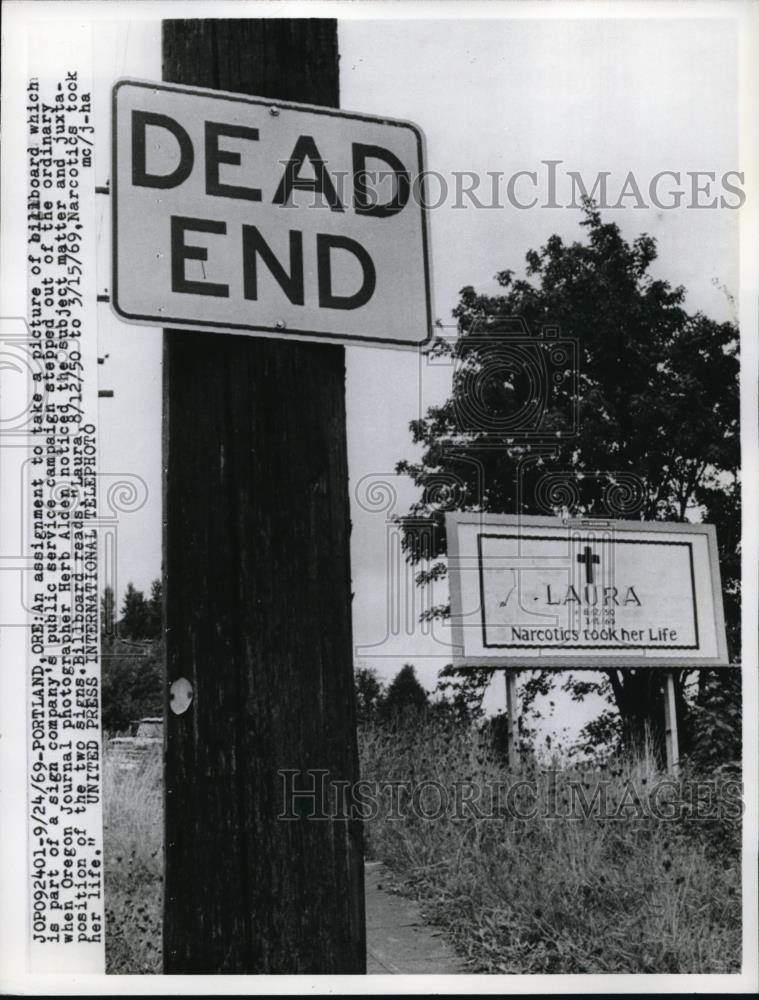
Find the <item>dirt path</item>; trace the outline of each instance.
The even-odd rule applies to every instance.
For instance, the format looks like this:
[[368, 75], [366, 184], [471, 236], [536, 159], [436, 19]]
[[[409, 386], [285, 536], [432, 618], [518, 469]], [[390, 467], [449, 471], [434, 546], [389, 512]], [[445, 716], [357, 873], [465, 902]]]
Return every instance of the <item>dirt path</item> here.
[[367, 955], [367, 974], [449, 974], [462, 973], [464, 969], [451, 948], [436, 930], [424, 925], [416, 903], [383, 890], [384, 870], [380, 862], [367, 862], [365, 872]]

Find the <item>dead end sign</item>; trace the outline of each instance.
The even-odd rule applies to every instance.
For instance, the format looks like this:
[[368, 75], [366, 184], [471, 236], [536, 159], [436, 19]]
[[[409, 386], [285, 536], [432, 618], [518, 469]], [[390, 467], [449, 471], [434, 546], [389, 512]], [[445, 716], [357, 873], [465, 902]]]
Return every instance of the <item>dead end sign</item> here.
[[112, 306], [120, 318], [141, 324], [393, 346], [424, 347], [433, 334], [427, 217], [423, 206], [424, 146], [422, 131], [408, 122], [163, 83], [121, 79], [113, 88], [112, 204], [113, 240]]

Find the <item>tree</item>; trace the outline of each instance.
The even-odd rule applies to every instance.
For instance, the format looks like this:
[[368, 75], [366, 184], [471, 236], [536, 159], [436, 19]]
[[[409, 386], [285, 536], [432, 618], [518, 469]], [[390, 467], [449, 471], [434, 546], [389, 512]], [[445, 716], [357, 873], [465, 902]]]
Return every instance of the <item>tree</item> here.
[[119, 633], [121, 637], [133, 640], [140, 640], [149, 636], [149, 608], [142, 591], [138, 591], [131, 582], [127, 586], [122, 606], [121, 615], [119, 622]]
[[359, 723], [367, 723], [377, 718], [382, 705], [384, 691], [383, 686], [378, 678], [375, 670], [371, 668], [359, 667], [354, 672], [354, 680], [357, 710], [357, 719]]
[[146, 716], [161, 716], [163, 712], [162, 694], [163, 690], [163, 659], [160, 647], [151, 644], [140, 654], [125, 648], [112, 655], [104, 656], [102, 663], [102, 727], [107, 732], [122, 732], [128, 730], [131, 723]]
[[[451, 398], [410, 425], [414, 442], [424, 446], [421, 462], [398, 462], [397, 471], [410, 475], [422, 494], [401, 522], [407, 558], [419, 565], [425, 556], [420, 525], [434, 522], [432, 563], [416, 575], [422, 587], [445, 575], [445, 509], [683, 521], [708, 519], [717, 525], [731, 657], [737, 658], [740, 614], [739, 397], [738, 329], [733, 322], [720, 323], [684, 309], [685, 290], [649, 274], [657, 255], [655, 240], [644, 234], [628, 244], [616, 224], [604, 223], [597, 208], [586, 199], [582, 222], [587, 239], [567, 244], [556, 234], [539, 250], [526, 253], [527, 278], [516, 281], [512, 269], [496, 273], [502, 293], [482, 296], [471, 285], [462, 289], [455, 311], [459, 333], [454, 343], [438, 338], [434, 351], [452, 356], [454, 374]], [[614, 698], [627, 741], [641, 741], [646, 723], [661, 718], [660, 674], [652, 670], [622, 671], [609, 669], [601, 682], [570, 679], [569, 688], [581, 698], [592, 689]], [[534, 336], [553, 326], [577, 344], [577, 369], [572, 372], [571, 351], [537, 357]], [[539, 399], [529, 361], [537, 358], [550, 375], [538, 386], [547, 393]], [[680, 671], [677, 684], [679, 713], [686, 713], [683, 695], [686, 671]], [[524, 365], [514, 365], [516, 336], [521, 338]], [[538, 675], [532, 693], [546, 689], [548, 675]], [[430, 609], [428, 617], [449, 615], [448, 604]], [[559, 474], [558, 485], [545, 489], [547, 471]], [[558, 342], [552, 333], [546, 342], [549, 353]], [[508, 361], [503, 352], [506, 335], [511, 349]]]
[[163, 712], [163, 651], [160, 618], [161, 595], [160, 582], [156, 580], [152, 586], [149, 600], [130, 583], [126, 589], [122, 606], [122, 615], [116, 630], [114, 620], [115, 596], [111, 587], [105, 588], [101, 602], [101, 668], [102, 726], [108, 732], [126, 731], [132, 722], [144, 716], [160, 716]]
[[115, 596], [112, 587], [106, 586], [101, 599], [101, 641], [104, 646], [110, 647], [113, 643], [116, 623], [115, 616]]
[[459, 673], [450, 668], [444, 668], [440, 673], [434, 693], [436, 698], [430, 706], [431, 711], [439, 718], [449, 723], [469, 725], [481, 719], [483, 715], [482, 703], [485, 689], [490, 679], [491, 670], [474, 668]]
[[389, 686], [381, 705], [381, 712], [384, 718], [392, 720], [401, 717], [418, 714], [426, 708], [428, 703], [427, 693], [417, 679], [413, 665], [405, 664], [399, 671]]
[[163, 611], [162, 584], [159, 579], [155, 579], [151, 585], [150, 597], [147, 602], [146, 634], [149, 638], [158, 639], [162, 637], [163, 623]]
[[727, 766], [740, 769], [742, 742], [741, 680], [739, 671], [730, 671], [727, 675], [717, 670], [700, 672], [697, 696], [689, 718], [689, 737], [690, 757], [699, 768], [710, 773], [720, 766]]

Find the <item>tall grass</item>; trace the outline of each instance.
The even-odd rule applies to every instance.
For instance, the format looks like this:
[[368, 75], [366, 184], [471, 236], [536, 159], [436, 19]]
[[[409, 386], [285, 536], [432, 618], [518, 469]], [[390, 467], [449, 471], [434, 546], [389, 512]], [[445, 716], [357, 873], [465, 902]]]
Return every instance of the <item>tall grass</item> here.
[[127, 760], [117, 751], [107, 747], [104, 771], [104, 823], [106, 926], [106, 972], [111, 973], [160, 973], [162, 969], [161, 945], [162, 931], [162, 872], [163, 822], [161, 758], [159, 749], [148, 750], [140, 760]]
[[[601, 767], [566, 767], [557, 759], [529, 763], [512, 774], [482, 734], [418, 719], [394, 729], [383, 726], [365, 726], [360, 739], [362, 776], [379, 781], [439, 782], [450, 788], [458, 782], [484, 786], [523, 780], [530, 794], [512, 799], [517, 805], [494, 819], [485, 795], [478, 816], [472, 809], [450, 808], [439, 816], [440, 794], [432, 788], [421, 808], [436, 818], [427, 820], [401, 808], [402, 820], [382, 811], [366, 825], [368, 853], [391, 868], [399, 890], [417, 897], [428, 920], [442, 927], [472, 971], [491, 973], [705, 973], [740, 971], [740, 826], [735, 820], [690, 818], [662, 819], [632, 804], [631, 788], [644, 805], [662, 777], [650, 753], [608, 762]], [[600, 787], [607, 795], [606, 817], [577, 809], [567, 818], [578, 787], [589, 804]], [[694, 799], [686, 780], [665, 787], [668, 815]]]
[[[480, 803], [484, 818], [463, 807], [427, 820], [401, 808], [393, 819], [384, 808], [365, 824], [367, 856], [384, 862], [398, 891], [417, 898], [427, 920], [441, 928], [471, 971], [491, 973], [722, 973], [739, 971], [741, 958], [740, 899], [740, 823], [728, 818], [697, 819], [685, 814], [669, 821], [623, 809], [617, 818], [565, 817], [572, 799], [571, 784], [581, 788], [587, 803], [604, 787], [610, 808], [629, 800], [632, 787], [644, 802], [662, 777], [650, 753], [608, 761], [599, 766], [571, 766], [557, 757], [526, 763], [512, 773], [482, 733], [424, 717], [400, 726], [368, 725], [358, 732], [362, 777], [370, 781], [419, 783], [434, 780], [449, 788], [460, 782], [483, 788], [520, 779], [536, 792], [534, 819], [508, 814], [488, 819], [487, 798]], [[147, 754], [137, 766], [127, 769], [117, 753], [108, 752], [105, 764], [105, 821], [107, 928], [107, 971], [114, 973], [161, 972], [162, 841], [163, 837], [160, 753]], [[687, 774], [666, 799], [675, 806], [693, 801]], [[701, 789], [715, 800], [725, 789], [716, 779]], [[431, 813], [438, 801], [434, 793], [418, 800]], [[526, 817], [524, 797], [514, 799]]]

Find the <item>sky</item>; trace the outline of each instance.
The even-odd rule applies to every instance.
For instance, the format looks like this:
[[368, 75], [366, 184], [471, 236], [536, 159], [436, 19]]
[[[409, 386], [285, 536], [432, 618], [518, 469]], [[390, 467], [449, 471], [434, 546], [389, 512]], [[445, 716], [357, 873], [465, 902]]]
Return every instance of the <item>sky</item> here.
[[[591, 184], [600, 171], [609, 171], [610, 200], [614, 202], [631, 170], [644, 193], [659, 171], [713, 171], [717, 178], [739, 169], [737, 34], [732, 20], [696, 18], [519, 18], [490, 16], [484, 19], [341, 19], [339, 25], [341, 107], [410, 120], [425, 132], [428, 168], [441, 173], [453, 194], [430, 213], [435, 316], [447, 325], [463, 285], [494, 293], [494, 273], [509, 267], [522, 277], [525, 253], [558, 232], [566, 241], [582, 238], [578, 209], [546, 207], [547, 161], [557, 161], [559, 203], [567, 201], [567, 171], [576, 171]], [[449, 392], [451, 369], [410, 352], [370, 347], [348, 347], [346, 352], [355, 660], [390, 679], [404, 662], [413, 662], [423, 683], [431, 689], [441, 666], [448, 662], [446, 631], [424, 636], [415, 620], [388, 636], [388, 563], [397, 541], [389, 516], [404, 512], [416, 496], [413, 486], [393, 472], [399, 458], [419, 458], [407, 425]], [[144, 504], [118, 522], [118, 592], [130, 581], [144, 590], [160, 572], [161, 330], [121, 323], [104, 303], [99, 318], [101, 388], [113, 389], [114, 397], [100, 401], [101, 474], [115, 482], [126, 477], [144, 497]], [[738, 296], [738, 212], [727, 208], [693, 209], [689, 191], [679, 208], [634, 207], [634, 197], [602, 213], [630, 239], [645, 231], [657, 239], [660, 254], [652, 272], [688, 290], [686, 306], [719, 320], [736, 318], [729, 296]], [[95, 47], [100, 138], [96, 156], [98, 184], [109, 179], [109, 87], [118, 76], [160, 79], [160, 21], [115, 19], [113, 23], [98, 26]], [[495, 208], [455, 207], [455, 172], [536, 172], [540, 204], [525, 210], [506, 204]], [[109, 242], [107, 200], [103, 197], [100, 222], [100, 286], [107, 289]], [[599, 706], [559, 707], [560, 723], [575, 731]], [[387, 509], [369, 509], [379, 487], [396, 497]], [[406, 573], [397, 583], [403, 601], [419, 600]], [[500, 676], [485, 703], [493, 711], [504, 703]], [[523, 178], [517, 191], [525, 202], [531, 193]]]

